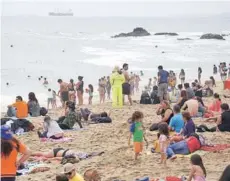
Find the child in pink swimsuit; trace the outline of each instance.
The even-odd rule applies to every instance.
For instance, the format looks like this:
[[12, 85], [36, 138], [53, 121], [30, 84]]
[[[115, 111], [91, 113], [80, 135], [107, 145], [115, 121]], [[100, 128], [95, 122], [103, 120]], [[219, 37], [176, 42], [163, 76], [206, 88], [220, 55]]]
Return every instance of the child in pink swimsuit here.
[[159, 163], [163, 164], [162, 163], [166, 166], [167, 155], [166, 153], [169, 142], [169, 133], [168, 124], [166, 123], [161, 123], [159, 126], [159, 130], [158, 128], [160, 136], [159, 137], [160, 148], [161, 158], [161, 162]]

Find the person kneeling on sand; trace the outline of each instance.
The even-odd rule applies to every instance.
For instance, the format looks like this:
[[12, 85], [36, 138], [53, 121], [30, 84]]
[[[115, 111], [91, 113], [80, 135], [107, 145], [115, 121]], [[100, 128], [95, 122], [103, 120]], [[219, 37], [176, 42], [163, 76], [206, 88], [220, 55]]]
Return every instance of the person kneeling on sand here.
[[78, 123], [80, 128], [84, 128], [83, 127], [81, 123], [81, 115], [75, 111], [76, 107], [75, 109], [75, 103], [73, 102], [66, 102], [68, 103], [67, 105], [66, 116], [64, 116], [60, 117], [58, 121], [57, 121], [61, 129], [72, 129], [76, 122]]
[[64, 165], [64, 173], [69, 180], [70, 181], [84, 181], [84, 179], [81, 175], [77, 173], [74, 165], [70, 163], [68, 163]]
[[50, 120], [52, 119], [48, 116], [45, 116], [43, 125], [44, 133], [42, 133], [39, 131], [37, 132], [40, 139], [41, 138], [47, 138], [58, 139], [63, 138], [64, 134], [62, 129], [60, 128], [58, 124], [55, 120]]

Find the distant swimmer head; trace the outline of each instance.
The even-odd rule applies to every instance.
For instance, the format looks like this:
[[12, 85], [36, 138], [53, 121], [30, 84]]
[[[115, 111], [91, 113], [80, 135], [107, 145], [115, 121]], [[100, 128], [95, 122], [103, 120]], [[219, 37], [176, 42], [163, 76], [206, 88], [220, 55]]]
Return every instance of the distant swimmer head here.
[[64, 48], [62, 51], [63, 52], [65, 52]]
[[10, 45], [10, 47], [13, 47], [13, 45]]
[[26, 77], [30, 78], [32, 76], [29, 75]]
[[40, 78], [43, 78], [43, 76], [40, 76]]
[[41, 79], [42, 78], [38, 78], [39, 82]]
[[9, 84], [7, 81], [6, 85], [8, 86]]
[[155, 47], [156, 48], [158, 48], [157, 44]]

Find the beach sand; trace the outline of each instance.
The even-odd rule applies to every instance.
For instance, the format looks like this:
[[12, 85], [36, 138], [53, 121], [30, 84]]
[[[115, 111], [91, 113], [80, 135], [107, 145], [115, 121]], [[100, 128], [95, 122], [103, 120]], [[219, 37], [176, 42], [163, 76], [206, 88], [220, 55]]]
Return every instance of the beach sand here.
[[[117, 179], [131, 181], [141, 177], [148, 176], [151, 178], [156, 178], [168, 176], [188, 176], [190, 171], [190, 163], [189, 158], [178, 158], [173, 162], [167, 161], [168, 168], [164, 168], [162, 165], [158, 164], [160, 160], [160, 155], [149, 153], [154, 141], [157, 137], [155, 132], [150, 132], [149, 128], [152, 123], [159, 122], [160, 117], [155, 114], [158, 105], [141, 105], [136, 103], [132, 106], [125, 106], [121, 109], [113, 109], [110, 102], [102, 105], [94, 105], [89, 108], [94, 112], [110, 111], [113, 122], [110, 124], [103, 124], [85, 125], [86, 129], [79, 131], [72, 131], [66, 132], [67, 136], [73, 137], [73, 142], [62, 143], [40, 142], [36, 132], [39, 126], [43, 121], [43, 117], [33, 118], [31, 119], [36, 127], [35, 131], [19, 136], [19, 139], [25, 143], [32, 151], [43, 151], [58, 147], [67, 148], [85, 152], [105, 151], [103, 155], [84, 160], [76, 164], [76, 168], [82, 175], [86, 169], [93, 168], [97, 170], [101, 175], [103, 181], [111, 181]], [[133, 147], [128, 147], [129, 124], [126, 122], [135, 110], [141, 110], [144, 114], [144, 125], [146, 128], [146, 136], [149, 143], [148, 149], [145, 148], [143, 153], [138, 161], [134, 161], [134, 156]], [[228, 149], [223, 151], [215, 153], [207, 153], [206, 155], [202, 156], [204, 164], [207, 170], [207, 181], [217, 181], [224, 169], [230, 162], [230, 149]], [[63, 170], [63, 166], [56, 161], [52, 161], [49, 165], [51, 168], [49, 171], [21, 176], [16, 179], [19, 181], [25, 181], [29, 180], [36, 181], [54, 181], [57, 173], [61, 173]], [[214, 143], [226, 143], [230, 144], [230, 133], [206, 133], [208, 132], [202, 134]], [[51, 118], [58, 118], [63, 112], [60, 110], [50, 112]], [[221, 82], [215, 90], [222, 95], [223, 94]], [[202, 123], [201, 117], [194, 120], [196, 124]], [[230, 99], [224, 99], [223, 97], [222, 102], [230, 103]], [[206, 103], [211, 101], [211, 97], [203, 101]]]

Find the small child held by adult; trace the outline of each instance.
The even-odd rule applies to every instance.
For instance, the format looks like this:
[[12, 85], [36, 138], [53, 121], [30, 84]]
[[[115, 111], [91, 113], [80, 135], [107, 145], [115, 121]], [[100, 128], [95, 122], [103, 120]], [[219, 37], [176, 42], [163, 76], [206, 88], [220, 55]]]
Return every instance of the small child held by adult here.
[[202, 159], [199, 154], [195, 154], [191, 156], [190, 161], [192, 165], [192, 166], [189, 177], [187, 181], [192, 181], [193, 178], [193, 181], [206, 181], [206, 170], [203, 163]]
[[138, 111], [135, 111], [132, 116], [132, 123], [130, 127], [130, 135], [128, 140], [128, 144], [130, 147], [130, 141], [132, 136], [133, 136], [133, 140], [135, 156], [135, 160], [139, 159], [138, 158], [138, 157], [143, 150], [143, 139], [144, 139], [148, 147], [148, 143], [145, 137], [144, 133], [143, 120], [144, 116], [142, 112]]

